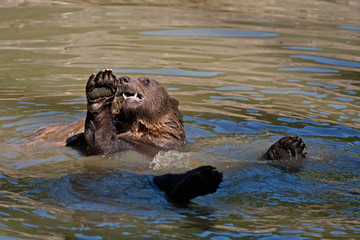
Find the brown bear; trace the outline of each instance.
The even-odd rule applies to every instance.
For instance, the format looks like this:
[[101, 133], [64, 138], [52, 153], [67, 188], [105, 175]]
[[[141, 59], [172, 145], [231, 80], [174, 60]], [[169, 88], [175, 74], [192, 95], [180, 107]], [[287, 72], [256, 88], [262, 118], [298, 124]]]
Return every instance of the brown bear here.
[[[87, 108], [84, 131], [66, 139], [66, 145], [79, 149], [86, 155], [109, 154], [125, 150], [134, 150], [151, 157], [161, 150], [175, 149], [185, 145], [185, 134], [182, 115], [178, 108], [178, 101], [170, 96], [167, 92], [159, 83], [152, 79], [144, 77], [136, 79], [125, 76], [118, 78], [108, 68], [90, 76], [86, 86]], [[154, 183], [171, 198], [178, 201], [187, 201], [198, 196], [215, 192], [222, 181], [222, 174], [211, 166], [203, 166], [181, 174], [168, 174], [154, 177]], [[263, 156], [262, 160], [269, 160], [276, 166], [289, 171], [300, 169], [298, 163], [306, 157], [304, 151], [306, 147], [301, 138], [288, 136], [282, 138], [270, 147]], [[66, 132], [76, 132], [84, 123], [80, 121], [71, 126]]]
[[104, 70], [96, 74], [91, 75], [86, 86], [86, 94], [88, 102], [88, 109], [85, 124], [85, 129], [83, 134], [77, 135], [67, 140], [67, 146], [74, 146], [81, 147], [84, 153], [88, 155], [113, 153], [119, 151], [127, 149], [131, 149], [139, 151], [149, 155], [154, 155], [160, 150], [166, 150], [178, 148], [185, 144], [185, 133], [183, 124], [182, 115], [178, 108], [178, 101], [170, 96], [162, 86], [153, 79], [147, 78], [132, 79], [126, 76], [117, 79], [111, 70]]

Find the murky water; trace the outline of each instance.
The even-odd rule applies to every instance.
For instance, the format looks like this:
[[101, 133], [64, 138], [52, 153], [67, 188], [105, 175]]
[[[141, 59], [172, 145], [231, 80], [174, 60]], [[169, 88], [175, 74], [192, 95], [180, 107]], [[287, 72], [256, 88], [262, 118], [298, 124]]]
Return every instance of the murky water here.
[[[230, 1], [123, 1], [17, 1], [0, 2], [0, 157], [0, 239], [109, 239], [146, 238], [231, 239], [235, 238], [258, 239], [306, 239], [311, 238], [334, 239], [356, 239], [360, 234], [360, 126], [360, 3], [356, 1]], [[52, 144], [50, 139], [27, 147], [17, 144], [29, 137], [37, 128], [53, 124], [68, 124], [84, 117], [86, 106], [84, 89], [88, 75], [103, 68], [113, 68], [117, 75], [150, 76], [159, 81], [180, 102], [186, 126], [188, 147], [184, 150], [159, 153], [152, 161], [131, 151], [108, 157], [84, 157], [74, 150]], [[183, 171], [204, 164], [212, 164], [225, 173], [225, 180], [216, 194], [197, 198], [188, 206], [178, 206], [167, 201], [164, 195], [153, 186], [151, 179], [152, 174]], [[307, 143], [309, 155], [300, 173], [286, 173], [258, 160], [258, 156], [280, 137], [288, 134], [301, 135]]]

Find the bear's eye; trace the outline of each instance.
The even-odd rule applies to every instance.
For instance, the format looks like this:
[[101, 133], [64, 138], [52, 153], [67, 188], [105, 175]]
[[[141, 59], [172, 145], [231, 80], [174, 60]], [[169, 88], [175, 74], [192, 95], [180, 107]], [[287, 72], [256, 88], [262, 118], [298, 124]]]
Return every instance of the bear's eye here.
[[143, 85], [147, 86], [148, 84], [149, 86], [150, 80], [150, 79], [145, 77], [141, 77], [140, 79], [139, 77], [139, 81], [141, 81]]

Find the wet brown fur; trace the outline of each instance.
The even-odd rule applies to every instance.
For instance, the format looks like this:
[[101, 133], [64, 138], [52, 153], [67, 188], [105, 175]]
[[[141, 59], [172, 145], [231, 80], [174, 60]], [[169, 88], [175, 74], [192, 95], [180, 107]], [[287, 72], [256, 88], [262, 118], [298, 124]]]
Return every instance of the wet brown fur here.
[[84, 131], [85, 119], [81, 119], [77, 121], [70, 124], [55, 124], [48, 126], [46, 126], [36, 130], [30, 137], [22, 142], [22, 146], [33, 146], [38, 145], [42, 143], [59, 145], [66, 146], [66, 140], [70, 137], [74, 136], [83, 132]]

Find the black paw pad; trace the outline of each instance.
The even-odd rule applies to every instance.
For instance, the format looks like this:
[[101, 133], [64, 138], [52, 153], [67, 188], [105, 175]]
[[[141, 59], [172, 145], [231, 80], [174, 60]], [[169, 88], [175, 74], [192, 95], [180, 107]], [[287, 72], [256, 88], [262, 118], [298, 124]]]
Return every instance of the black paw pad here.
[[117, 89], [117, 81], [116, 77], [112, 72], [112, 70], [108, 69], [104, 70], [100, 70], [97, 74], [93, 74], [90, 76], [86, 86], [86, 95], [89, 102], [96, 102], [102, 99], [108, 99], [113, 97]]

